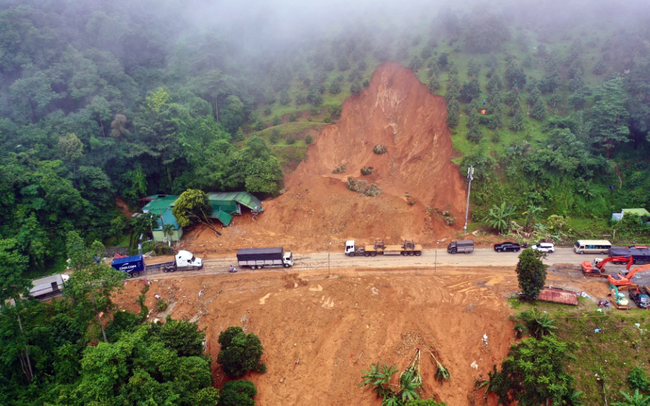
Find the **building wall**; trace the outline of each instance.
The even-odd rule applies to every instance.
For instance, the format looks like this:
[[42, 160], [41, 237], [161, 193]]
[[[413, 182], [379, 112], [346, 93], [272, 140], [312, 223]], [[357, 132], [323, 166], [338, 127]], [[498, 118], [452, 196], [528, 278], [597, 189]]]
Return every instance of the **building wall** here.
[[[172, 242], [174, 241], [178, 241], [182, 238], [183, 232], [182, 228], [177, 229], [179, 230], [173, 230], [173, 231], [170, 237], [169, 237]], [[165, 241], [164, 240], [164, 235], [162, 230], [157, 230], [159, 231], [153, 231], [153, 235], [154, 241], [161, 242]]]

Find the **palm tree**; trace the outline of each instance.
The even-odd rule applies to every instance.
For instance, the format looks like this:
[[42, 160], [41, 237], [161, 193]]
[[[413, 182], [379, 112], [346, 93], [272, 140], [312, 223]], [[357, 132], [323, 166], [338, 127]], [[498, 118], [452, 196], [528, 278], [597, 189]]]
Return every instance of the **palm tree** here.
[[529, 334], [537, 339], [541, 339], [545, 335], [550, 334], [553, 330], [557, 328], [554, 324], [554, 319], [549, 318], [548, 314], [540, 312], [537, 308], [534, 308], [529, 311], [522, 312], [519, 317], [527, 327]]
[[617, 402], [612, 405], [615, 406], [650, 406], [650, 396], [646, 396], [639, 394], [639, 390], [636, 389], [634, 395], [630, 395], [622, 391], [618, 391], [624, 396], [625, 400], [624, 402]]
[[173, 234], [173, 225], [171, 224], [164, 224], [162, 228], [163, 234], [168, 243], [169, 246], [171, 246], [171, 237]]
[[525, 227], [526, 231], [532, 231], [537, 218], [545, 209], [541, 207], [533, 205], [534, 204], [529, 204], [526, 211], [522, 214], [526, 216], [526, 225]]
[[516, 207], [511, 204], [507, 204], [506, 202], [502, 202], [501, 206], [493, 205], [488, 214], [483, 220], [488, 223], [488, 225], [498, 230], [500, 234], [506, 234], [509, 232], [511, 224], [511, 216], [515, 213]]

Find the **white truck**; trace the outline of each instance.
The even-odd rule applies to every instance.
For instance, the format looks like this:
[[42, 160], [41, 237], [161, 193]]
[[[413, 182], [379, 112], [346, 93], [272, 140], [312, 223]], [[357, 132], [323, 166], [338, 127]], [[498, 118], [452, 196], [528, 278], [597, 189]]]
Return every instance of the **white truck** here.
[[138, 277], [140, 273], [146, 270], [156, 269], [160, 268], [165, 272], [174, 272], [177, 270], [191, 270], [202, 269], [203, 266], [202, 259], [196, 257], [190, 252], [185, 250], [181, 250], [174, 256], [159, 256], [146, 258], [142, 255], [138, 255], [113, 259], [111, 264], [114, 269], [128, 273], [128, 277]]

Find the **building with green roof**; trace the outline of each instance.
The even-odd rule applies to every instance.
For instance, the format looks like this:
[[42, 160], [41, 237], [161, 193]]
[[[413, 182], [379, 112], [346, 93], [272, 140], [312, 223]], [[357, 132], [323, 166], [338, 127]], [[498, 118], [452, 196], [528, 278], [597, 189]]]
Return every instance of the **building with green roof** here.
[[172, 227], [172, 233], [168, 236], [169, 241], [176, 241], [180, 240], [183, 234], [182, 228], [178, 223], [172, 212], [173, 203], [180, 197], [176, 195], [152, 195], [140, 200], [149, 201], [142, 209], [142, 213], [150, 213], [158, 214], [157, 225], [153, 230], [153, 235], [154, 241], [165, 241], [165, 236], [163, 232], [163, 226], [169, 223]]

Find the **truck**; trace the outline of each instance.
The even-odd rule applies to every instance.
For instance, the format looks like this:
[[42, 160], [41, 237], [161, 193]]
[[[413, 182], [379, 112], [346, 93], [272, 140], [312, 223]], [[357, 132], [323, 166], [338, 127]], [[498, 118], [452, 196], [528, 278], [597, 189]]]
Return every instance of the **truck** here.
[[474, 244], [473, 240], [459, 240], [455, 241], [451, 241], [447, 248], [448, 253], [452, 254], [459, 253], [463, 253], [468, 254], [474, 251]]
[[111, 266], [117, 270], [125, 272], [132, 278], [137, 277], [146, 270], [160, 269], [164, 272], [174, 272], [177, 270], [191, 270], [202, 269], [203, 266], [202, 259], [195, 257], [190, 251], [182, 250], [175, 255], [150, 257], [146, 257], [142, 255], [138, 255], [119, 258], [113, 258]]
[[65, 284], [69, 279], [69, 275], [65, 274], [57, 274], [38, 279], [32, 280], [33, 287], [29, 290], [29, 295], [40, 301], [44, 301], [54, 297], [62, 295], [62, 290]]
[[650, 249], [643, 246], [634, 246], [630, 247], [613, 247], [609, 249], [609, 257], [620, 257], [627, 258], [632, 257], [634, 264], [643, 264], [650, 263]]
[[422, 252], [422, 246], [418, 244], [415, 244], [413, 240], [404, 240], [403, 244], [386, 245], [383, 239], [375, 239], [374, 245], [357, 246], [354, 240], [347, 240], [345, 246], [345, 255], [352, 257], [357, 256], [376, 256], [377, 254], [388, 255], [417, 256], [421, 256]]
[[639, 308], [646, 309], [650, 308], [650, 297], [646, 287], [640, 287], [632, 290], [629, 291], [630, 300], [631, 298]]
[[271, 247], [269, 248], [249, 248], [239, 249], [237, 253], [237, 258], [239, 266], [245, 267], [249, 267], [252, 269], [257, 269], [279, 267], [284, 267], [288, 268], [294, 265], [292, 253], [284, 251], [283, 247]]

